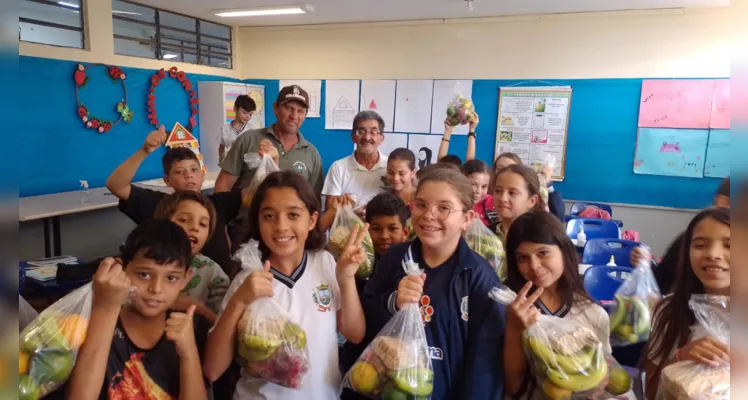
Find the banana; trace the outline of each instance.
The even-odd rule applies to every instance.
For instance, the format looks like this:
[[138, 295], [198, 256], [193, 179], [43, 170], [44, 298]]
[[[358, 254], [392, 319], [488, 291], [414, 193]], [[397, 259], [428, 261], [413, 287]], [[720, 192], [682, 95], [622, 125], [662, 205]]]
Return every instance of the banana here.
[[582, 373], [578, 374], [564, 374], [554, 369], [550, 368], [545, 372], [549, 381], [560, 388], [570, 390], [576, 393], [588, 391], [598, 386], [608, 374], [608, 365], [601, 353], [599, 348], [593, 357], [594, 361], [592, 365]]
[[560, 355], [554, 352], [545, 344], [536, 338], [528, 338], [527, 344], [535, 356], [542, 360], [551, 368], [559, 368], [566, 373], [578, 373], [589, 368], [596, 353], [596, 347], [586, 347], [576, 354], [569, 356]]
[[614, 312], [610, 317], [610, 327], [611, 331], [615, 330], [615, 329], [624, 319], [626, 315], [626, 298], [619, 295], [615, 295], [616, 304], [616, 308]]
[[635, 297], [631, 299], [634, 306], [637, 317], [634, 322], [634, 332], [638, 335], [642, 335], [647, 333], [650, 329], [651, 319], [650, 310], [648, 304], [641, 300], [640, 298]]

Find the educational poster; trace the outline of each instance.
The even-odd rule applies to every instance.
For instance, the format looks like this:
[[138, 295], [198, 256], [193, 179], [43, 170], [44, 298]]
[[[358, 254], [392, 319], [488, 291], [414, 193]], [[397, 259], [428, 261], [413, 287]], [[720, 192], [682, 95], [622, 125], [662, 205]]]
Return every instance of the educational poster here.
[[714, 83], [714, 80], [643, 80], [642, 86], [638, 127], [669, 128], [708, 129], [710, 124]]
[[360, 110], [369, 110], [377, 112], [381, 116], [385, 122], [385, 132], [393, 132], [394, 125], [396, 80], [361, 80]]
[[730, 135], [731, 133], [729, 129], [711, 129], [709, 135], [706, 152], [706, 160], [704, 170], [704, 176], [708, 177], [721, 178], [729, 176], [730, 172]]
[[264, 86], [260, 85], [247, 84], [246, 87], [247, 94], [254, 100], [257, 108], [249, 122], [249, 129], [260, 129], [265, 127], [265, 90]]
[[715, 129], [730, 129], [730, 80], [724, 79], [726, 80], [715, 80], [712, 102], [710, 125], [710, 128]]
[[707, 143], [709, 131], [702, 129], [639, 128], [634, 165], [634, 172], [638, 174], [644, 174], [699, 178], [703, 177]]
[[379, 149], [381, 153], [387, 156], [394, 150], [398, 148], [408, 148], [408, 135], [401, 133], [388, 133], [384, 135], [384, 140]]
[[236, 99], [239, 95], [243, 95], [247, 94], [247, 85], [241, 84], [224, 84], [224, 99], [225, 121], [226, 123], [230, 123], [235, 119], [236, 115], [234, 108], [235, 103]]
[[408, 148], [414, 153], [416, 160], [416, 168], [419, 169], [437, 162], [438, 151], [441, 141], [441, 136], [431, 135], [426, 135], [410, 134], [408, 140]]
[[[431, 116], [431, 128], [430, 133], [441, 135], [444, 133], [444, 123], [447, 116], [446, 111], [450, 102], [454, 99], [456, 95], [460, 95], [464, 98], [468, 99], [472, 99], [472, 80], [435, 80], [433, 87], [433, 96]], [[469, 125], [459, 125], [454, 127], [453, 134], [458, 135], [467, 135], [469, 130]]]
[[433, 80], [398, 80], [396, 88], [396, 103], [395, 112], [394, 131], [412, 133], [430, 133], [431, 121], [431, 112], [433, 88]]
[[326, 80], [325, 107], [325, 129], [333, 130], [340, 129], [351, 130], [354, 118], [359, 111], [359, 80]]
[[567, 138], [567, 132], [572, 90], [570, 86], [550, 86], [546, 87], [500, 87], [496, 155], [506, 152], [512, 152], [517, 154], [525, 164], [538, 168], [552, 155], [557, 160], [552, 177], [556, 180], [563, 180], [564, 176], [565, 154]]
[[279, 80], [279, 90], [286, 86], [292, 85], [296, 85], [304, 89], [309, 94], [309, 108], [307, 118], [320, 118], [321, 88], [321, 80]]

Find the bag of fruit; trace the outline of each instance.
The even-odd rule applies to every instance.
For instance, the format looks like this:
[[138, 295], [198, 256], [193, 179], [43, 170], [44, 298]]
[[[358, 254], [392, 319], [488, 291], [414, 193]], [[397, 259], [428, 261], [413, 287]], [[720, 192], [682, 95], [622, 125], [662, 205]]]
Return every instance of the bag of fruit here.
[[[309, 360], [306, 333], [281, 306], [271, 298], [264, 297], [256, 300], [247, 307], [237, 325], [237, 350], [241, 363], [249, 376], [260, 378], [288, 388], [299, 388], [309, 368]], [[264, 270], [257, 241], [251, 240], [239, 249], [234, 257], [241, 262], [242, 268], [251, 272]]]
[[[715, 367], [688, 360], [669, 365], [662, 370], [660, 382], [656, 398], [658, 400], [730, 400], [730, 365]], [[698, 324], [694, 328], [704, 329], [706, 334], [730, 346], [730, 296], [701, 295], [692, 295], [688, 305], [693, 311]]]
[[[649, 262], [642, 261], [617, 290], [614, 297], [616, 303], [611, 307], [610, 317], [611, 345], [616, 346], [624, 346], [647, 341], [650, 333], [652, 313], [662, 296]], [[641, 246], [644, 252], [649, 253], [647, 246]], [[650, 259], [650, 257], [643, 256], [642, 260]]]
[[[329, 244], [328, 249], [337, 260], [346, 245], [354, 226], [358, 225], [359, 227], [363, 228], [365, 224], [355, 213], [350, 205], [347, 204], [338, 208], [330, 230]], [[371, 237], [367, 231], [362, 244], [366, 252], [366, 259], [359, 267], [356, 273], [356, 277], [360, 279], [367, 279], [373, 272], [375, 259], [373, 243]]]
[[[563, 318], [541, 314], [537, 322], [524, 332], [522, 341], [528, 360], [528, 369], [537, 382], [535, 390], [540, 390], [550, 400], [574, 398], [596, 400], [609, 399], [628, 393], [631, 388], [631, 378], [626, 370], [622, 368], [606, 350], [594, 332], [585, 326]], [[488, 296], [496, 301], [507, 306], [513, 303], [517, 295], [510, 289], [503, 287], [492, 289]]]
[[258, 153], [247, 153], [243, 158], [248, 167], [256, 170], [251, 182], [248, 187], [250, 192], [254, 192], [267, 175], [273, 172], [280, 171], [279, 167], [268, 154], [261, 155]]
[[[409, 303], [397, 312], [375, 337], [345, 376], [343, 382], [343, 387], [351, 389], [361, 395], [374, 399], [429, 399], [433, 389], [433, 371], [419, 306], [415, 303]], [[408, 260], [402, 262], [407, 275], [419, 275], [423, 272], [410, 256]]]
[[450, 126], [464, 125], [477, 119], [477, 115], [472, 100], [464, 96], [464, 90], [461, 84], [459, 82], [454, 85], [454, 96], [447, 105], [446, 113], [447, 117], [446, 121]]
[[488, 261], [494, 269], [502, 282], [506, 279], [506, 274], [505, 253], [502, 242], [499, 239], [479, 218], [474, 218], [466, 230], [464, 236], [470, 248]]
[[67, 381], [75, 363], [79, 350], [85, 339], [92, 306], [93, 293], [91, 282], [65, 296], [47, 308], [22, 330], [19, 337], [19, 398], [26, 400], [34, 400], [45, 396], [58, 388]]

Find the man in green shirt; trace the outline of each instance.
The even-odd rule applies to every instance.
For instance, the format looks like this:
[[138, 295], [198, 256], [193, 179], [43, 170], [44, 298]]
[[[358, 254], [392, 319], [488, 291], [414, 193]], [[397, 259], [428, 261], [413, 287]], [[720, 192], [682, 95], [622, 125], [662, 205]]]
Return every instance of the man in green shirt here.
[[231, 147], [221, 164], [222, 169], [217, 178], [214, 191], [219, 192], [230, 191], [233, 187], [243, 188], [249, 185], [257, 169], [250, 169], [244, 161], [244, 154], [261, 152], [270, 155], [279, 166], [281, 170], [293, 170], [299, 172], [313, 187], [318, 196], [322, 192], [324, 178], [322, 161], [317, 148], [305, 139], [299, 130], [308, 112], [309, 98], [308, 93], [296, 84], [281, 89], [273, 107], [277, 122], [266, 128], [246, 131], [239, 136]]

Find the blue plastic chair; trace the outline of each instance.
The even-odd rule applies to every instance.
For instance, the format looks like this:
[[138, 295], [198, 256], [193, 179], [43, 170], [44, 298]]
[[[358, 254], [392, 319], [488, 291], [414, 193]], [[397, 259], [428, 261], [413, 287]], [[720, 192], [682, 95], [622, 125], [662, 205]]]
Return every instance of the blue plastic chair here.
[[610, 267], [603, 265], [597, 265], [591, 267], [586, 270], [583, 279], [583, 283], [586, 290], [591, 297], [605, 307], [612, 303], [616, 291], [630, 274], [634, 268], [620, 266], [614, 267]]
[[620, 239], [589, 239], [586, 244], [582, 256], [582, 264], [603, 265], [608, 263], [612, 255], [617, 266], [633, 267], [630, 263], [630, 253], [634, 248], [639, 247], [641, 243]]
[[571, 216], [575, 216], [587, 207], [595, 207], [607, 211], [612, 218], [613, 214], [612, 209], [608, 204], [603, 203], [589, 202], [576, 202], [572, 204], [570, 212]]
[[566, 232], [569, 237], [575, 239], [580, 230], [582, 222], [587, 240], [600, 238], [605, 239], [620, 239], [620, 230], [618, 226], [614, 221], [606, 220], [582, 218], [573, 218], [567, 222]]

